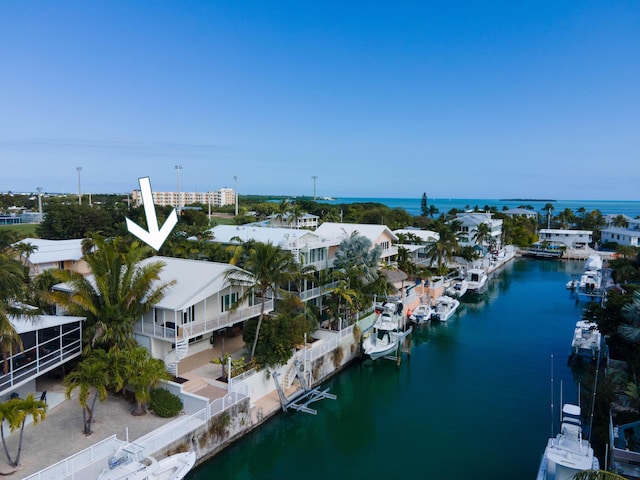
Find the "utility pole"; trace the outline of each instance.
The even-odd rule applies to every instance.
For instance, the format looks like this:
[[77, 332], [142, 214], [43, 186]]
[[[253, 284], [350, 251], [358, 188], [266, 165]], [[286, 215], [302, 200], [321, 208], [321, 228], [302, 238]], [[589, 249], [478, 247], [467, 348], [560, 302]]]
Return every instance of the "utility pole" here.
[[311, 177], [313, 179], [314, 183], [313, 196], [313, 200], [316, 201], [316, 181], [318, 177], [315, 175]]
[[42, 192], [43, 188], [41, 187], [37, 187], [38, 196], [39, 216], [39, 223], [41, 223], [43, 218], [42, 203]]
[[78, 178], [78, 197], [79, 205], [81, 205], [81, 197], [82, 199], [81, 192], [81, 175], [82, 167], [78, 166], [76, 169], [78, 173], [77, 172]]
[[178, 188], [177, 197], [178, 195], [177, 204], [177, 211], [178, 217], [180, 217], [181, 211], [181, 202], [180, 181], [180, 173], [182, 169], [182, 165], [175, 165], [175, 167], [174, 167], [177, 171], [177, 184]]
[[235, 176], [233, 177], [234, 181], [234, 185], [235, 201], [235, 216], [238, 216], [238, 201], [237, 182], [237, 176]]

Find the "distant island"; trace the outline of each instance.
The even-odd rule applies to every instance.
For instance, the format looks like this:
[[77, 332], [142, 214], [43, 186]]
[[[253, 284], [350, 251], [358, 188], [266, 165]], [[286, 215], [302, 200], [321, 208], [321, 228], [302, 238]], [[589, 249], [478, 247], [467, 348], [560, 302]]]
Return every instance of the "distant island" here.
[[530, 202], [557, 202], [557, 200], [553, 199], [541, 199], [521, 198], [513, 198], [511, 199], [500, 199], [498, 200], [502, 202], [513, 201], [525, 202], [523, 201]]

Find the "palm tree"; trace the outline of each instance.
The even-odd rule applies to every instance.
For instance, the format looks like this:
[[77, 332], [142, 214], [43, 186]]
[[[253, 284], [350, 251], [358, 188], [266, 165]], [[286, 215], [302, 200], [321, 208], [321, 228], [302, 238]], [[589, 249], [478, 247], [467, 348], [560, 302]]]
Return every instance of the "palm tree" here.
[[4, 373], [8, 373], [8, 355], [16, 348], [20, 350], [23, 348], [21, 339], [10, 320], [10, 316], [21, 314], [33, 316], [34, 312], [28, 310], [21, 307], [19, 302], [24, 296], [26, 289], [26, 281], [25, 267], [19, 262], [5, 254], [4, 251], [0, 253], [0, 351], [2, 355]]
[[159, 283], [161, 270], [165, 265], [161, 262], [150, 262], [143, 264], [139, 263], [152, 252], [150, 248], [142, 245], [136, 241], [128, 245], [119, 237], [109, 240], [96, 236], [92, 239], [96, 247], [84, 257], [92, 272], [92, 277], [85, 277], [79, 273], [61, 270], [54, 273], [58, 281], [66, 282], [71, 285], [72, 293], [55, 292], [46, 296], [51, 300], [63, 306], [72, 315], [87, 317], [87, 331], [90, 341], [85, 348], [125, 349], [134, 347], [136, 343], [133, 332], [135, 322], [161, 300], [165, 291], [174, 281]]
[[297, 229], [299, 220], [305, 215], [300, 204], [295, 202], [290, 205], [287, 220], [287, 224], [288, 222], [290, 228], [295, 225]]
[[144, 347], [138, 346], [127, 352], [126, 359], [129, 376], [128, 383], [133, 389], [136, 402], [136, 407], [132, 413], [133, 415], [138, 416], [146, 414], [146, 405], [150, 401], [151, 389], [157, 386], [161, 380], [169, 377], [166, 371], [164, 361], [152, 358]]
[[13, 245], [14, 251], [18, 253], [21, 260], [24, 256], [24, 265], [27, 266], [31, 255], [38, 249], [38, 246], [32, 245], [31, 243], [23, 242], [18, 243]]
[[487, 223], [481, 223], [476, 227], [476, 231], [473, 236], [473, 240], [482, 247], [483, 253], [484, 254], [486, 253], [485, 248], [485, 244], [491, 242], [492, 238], [491, 226]]
[[437, 241], [427, 245], [425, 253], [426, 257], [432, 265], [435, 263], [437, 272], [440, 276], [446, 274], [448, 270], [447, 264], [452, 260], [459, 248], [457, 230], [458, 222], [451, 222], [448, 224], [443, 223], [435, 227], [439, 237]]
[[546, 203], [543, 209], [544, 210], [547, 212], [547, 228], [550, 228], [551, 214], [554, 210], [554, 207], [552, 203]]
[[[39, 421], [44, 419], [46, 415], [47, 406], [45, 401], [35, 399], [33, 394], [29, 394], [25, 399], [16, 398], [0, 404], [0, 433], [2, 438], [3, 448], [9, 464], [14, 467], [19, 465], [23, 440], [24, 427], [27, 418], [31, 416], [33, 420], [33, 425], [37, 425]], [[17, 453], [14, 460], [12, 459], [7, 446], [4, 431], [4, 423], [5, 419], [12, 433], [20, 427], [20, 433]]]
[[[332, 293], [337, 299], [337, 313], [336, 311], [337, 320], [341, 320], [341, 306], [343, 300], [345, 304], [345, 319], [348, 320], [349, 306], [353, 304], [354, 299], [357, 295], [357, 292], [353, 289], [350, 288], [349, 282], [348, 278], [343, 278], [337, 281], [337, 285], [333, 288]], [[337, 328], [341, 328], [340, 324]]]
[[[77, 365], [75, 370], [65, 377], [64, 384], [66, 387], [66, 396], [69, 400], [74, 389], [79, 389], [78, 401], [83, 409], [83, 434], [88, 435], [92, 434], [91, 427], [95, 410], [95, 405], [97, 400], [104, 401], [107, 397], [107, 389], [111, 382], [107, 375], [109, 370], [108, 364], [105, 360], [104, 352], [101, 354], [94, 351], [91, 355]], [[89, 404], [89, 397], [93, 392], [93, 398]]]
[[631, 342], [636, 344], [640, 342], [640, 290], [635, 290], [633, 294], [633, 300], [631, 303], [624, 305], [621, 312], [623, 316], [629, 323], [625, 324], [619, 326], [619, 331], [622, 337]]
[[628, 222], [625, 216], [620, 214], [614, 217], [612, 221], [613, 226], [623, 228], [627, 228], [628, 226]]
[[274, 299], [281, 286], [291, 279], [297, 270], [291, 252], [282, 250], [270, 242], [266, 243], [256, 242], [246, 254], [244, 265], [245, 271], [234, 267], [229, 269], [225, 273], [225, 278], [233, 285], [242, 285], [247, 287], [243, 294], [234, 305], [236, 307], [241, 303], [257, 295], [261, 298], [261, 308], [256, 328], [256, 332], [249, 360], [253, 360], [264, 315], [265, 303], [269, 291]]
[[368, 238], [354, 231], [349, 238], [342, 241], [336, 250], [334, 264], [335, 268], [346, 272], [350, 272], [350, 278], [365, 286], [377, 278], [377, 271], [379, 267], [382, 250], [382, 247], [378, 245], [372, 248], [372, 243]]

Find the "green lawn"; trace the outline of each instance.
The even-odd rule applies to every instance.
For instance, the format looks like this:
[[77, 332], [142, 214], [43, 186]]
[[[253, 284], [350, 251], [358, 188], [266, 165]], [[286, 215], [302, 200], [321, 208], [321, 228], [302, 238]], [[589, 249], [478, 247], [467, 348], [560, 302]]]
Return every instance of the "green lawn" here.
[[39, 224], [16, 224], [14, 225], [4, 225], [0, 226], [0, 229], [7, 231], [11, 231], [15, 232], [22, 238], [28, 238], [26, 237], [32, 238], [37, 237], [36, 233], [36, 229]]

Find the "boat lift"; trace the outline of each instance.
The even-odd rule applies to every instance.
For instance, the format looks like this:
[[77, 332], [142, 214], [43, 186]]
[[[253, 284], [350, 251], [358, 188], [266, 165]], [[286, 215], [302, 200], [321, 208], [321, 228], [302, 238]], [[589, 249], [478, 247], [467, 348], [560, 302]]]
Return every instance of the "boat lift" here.
[[315, 415], [317, 414], [317, 410], [310, 408], [309, 404], [325, 398], [334, 400], [338, 397], [334, 394], [328, 393], [330, 389], [321, 390], [321, 387], [310, 388], [305, 378], [303, 368], [302, 362], [295, 360], [294, 365], [296, 376], [300, 382], [302, 389], [297, 391], [290, 397], [286, 396], [278, 380], [280, 373], [276, 372], [271, 373], [274, 379], [275, 385], [278, 392], [283, 412], [287, 412], [289, 408], [298, 411]]
[[403, 346], [405, 343], [406, 339], [412, 332], [414, 326], [409, 326], [409, 328], [399, 334], [399, 338], [398, 347], [395, 354], [381, 357], [388, 360], [396, 361], [397, 365], [399, 366], [401, 362], [401, 353], [407, 353], [409, 358], [411, 354], [411, 341], [408, 342], [408, 346], [404, 347]]

